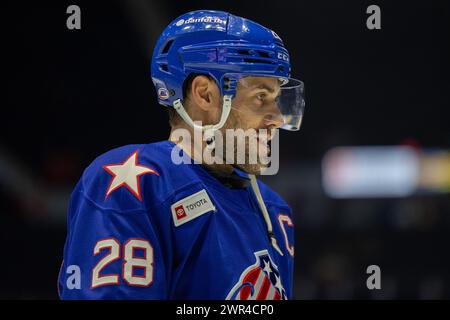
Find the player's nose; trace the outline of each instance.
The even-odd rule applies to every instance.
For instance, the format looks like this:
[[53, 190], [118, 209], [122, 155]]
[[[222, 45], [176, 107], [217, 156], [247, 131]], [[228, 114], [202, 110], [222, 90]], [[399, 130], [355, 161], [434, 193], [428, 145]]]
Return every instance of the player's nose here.
[[284, 125], [284, 120], [282, 115], [277, 105], [275, 103], [274, 106], [271, 111], [267, 113], [264, 117], [264, 125], [270, 129], [277, 129]]

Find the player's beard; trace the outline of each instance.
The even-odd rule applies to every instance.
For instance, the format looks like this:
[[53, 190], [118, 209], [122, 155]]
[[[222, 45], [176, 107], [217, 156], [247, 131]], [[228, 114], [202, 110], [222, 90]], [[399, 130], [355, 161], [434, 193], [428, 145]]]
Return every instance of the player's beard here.
[[[238, 168], [249, 174], [259, 175], [269, 164], [261, 162], [260, 156], [256, 156], [256, 163], [250, 163], [250, 154], [251, 150], [250, 146], [251, 140], [247, 136], [244, 141], [245, 147], [244, 163], [238, 163], [238, 143], [242, 143], [242, 141], [233, 135], [233, 147], [231, 151], [226, 148], [223, 148], [223, 160], [225, 164], [227, 157], [227, 152], [232, 152], [234, 161], [233, 166]], [[243, 121], [240, 117], [239, 113], [232, 109], [228, 118], [224, 126], [220, 129], [222, 134], [224, 147], [227, 144], [227, 137], [226, 130], [230, 129], [234, 130], [239, 129], [245, 130], [252, 129], [256, 130], [258, 142], [257, 150], [259, 155], [263, 154], [270, 155], [270, 147], [269, 143], [270, 139], [268, 137], [265, 142], [261, 138], [258, 131], [260, 129], [267, 129], [267, 135], [274, 134], [267, 128], [253, 128], [245, 126]], [[254, 144], [252, 147], [255, 148]]]

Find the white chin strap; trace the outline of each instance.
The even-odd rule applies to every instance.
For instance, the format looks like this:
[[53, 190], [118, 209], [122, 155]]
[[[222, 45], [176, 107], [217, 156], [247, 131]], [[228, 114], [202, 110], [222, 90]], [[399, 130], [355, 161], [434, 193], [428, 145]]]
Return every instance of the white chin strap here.
[[202, 130], [204, 132], [206, 143], [209, 148], [214, 148], [215, 146], [214, 139], [215, 131], [223, 127], [228, 117], [231, 110], [231, 105], [232, 95], [223, 95], [223, 103], [221, 116], [218, 124], [201, 126], [196, 124], [191, 118], [186, 111], [180, 99], [178, 99], [173, 102], [173, 106], [177, 112], [185, 122], [193, 128], [198, 130]]

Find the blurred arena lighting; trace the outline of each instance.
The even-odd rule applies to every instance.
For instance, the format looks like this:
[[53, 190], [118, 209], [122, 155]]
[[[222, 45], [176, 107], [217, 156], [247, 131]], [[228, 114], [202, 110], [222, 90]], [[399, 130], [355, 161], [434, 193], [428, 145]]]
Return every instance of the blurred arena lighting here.
[[326, 194], [333, 198], [372, 198], [405, 197], [419, 193], [442, 193], [450, 191], [450, 150], [422, 150], [407, 146], [344, 146], [330, 149], [324, 156], [322, 162], [322, 185]]

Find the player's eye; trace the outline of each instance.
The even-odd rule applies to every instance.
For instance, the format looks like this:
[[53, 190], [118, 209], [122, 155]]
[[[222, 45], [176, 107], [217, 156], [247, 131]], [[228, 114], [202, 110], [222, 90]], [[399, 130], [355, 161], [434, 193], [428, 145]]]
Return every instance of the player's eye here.
[[261, 101], [264, 101], [267, 95], [264, 93], [260, 93], [256, 95], [256, 98]]

